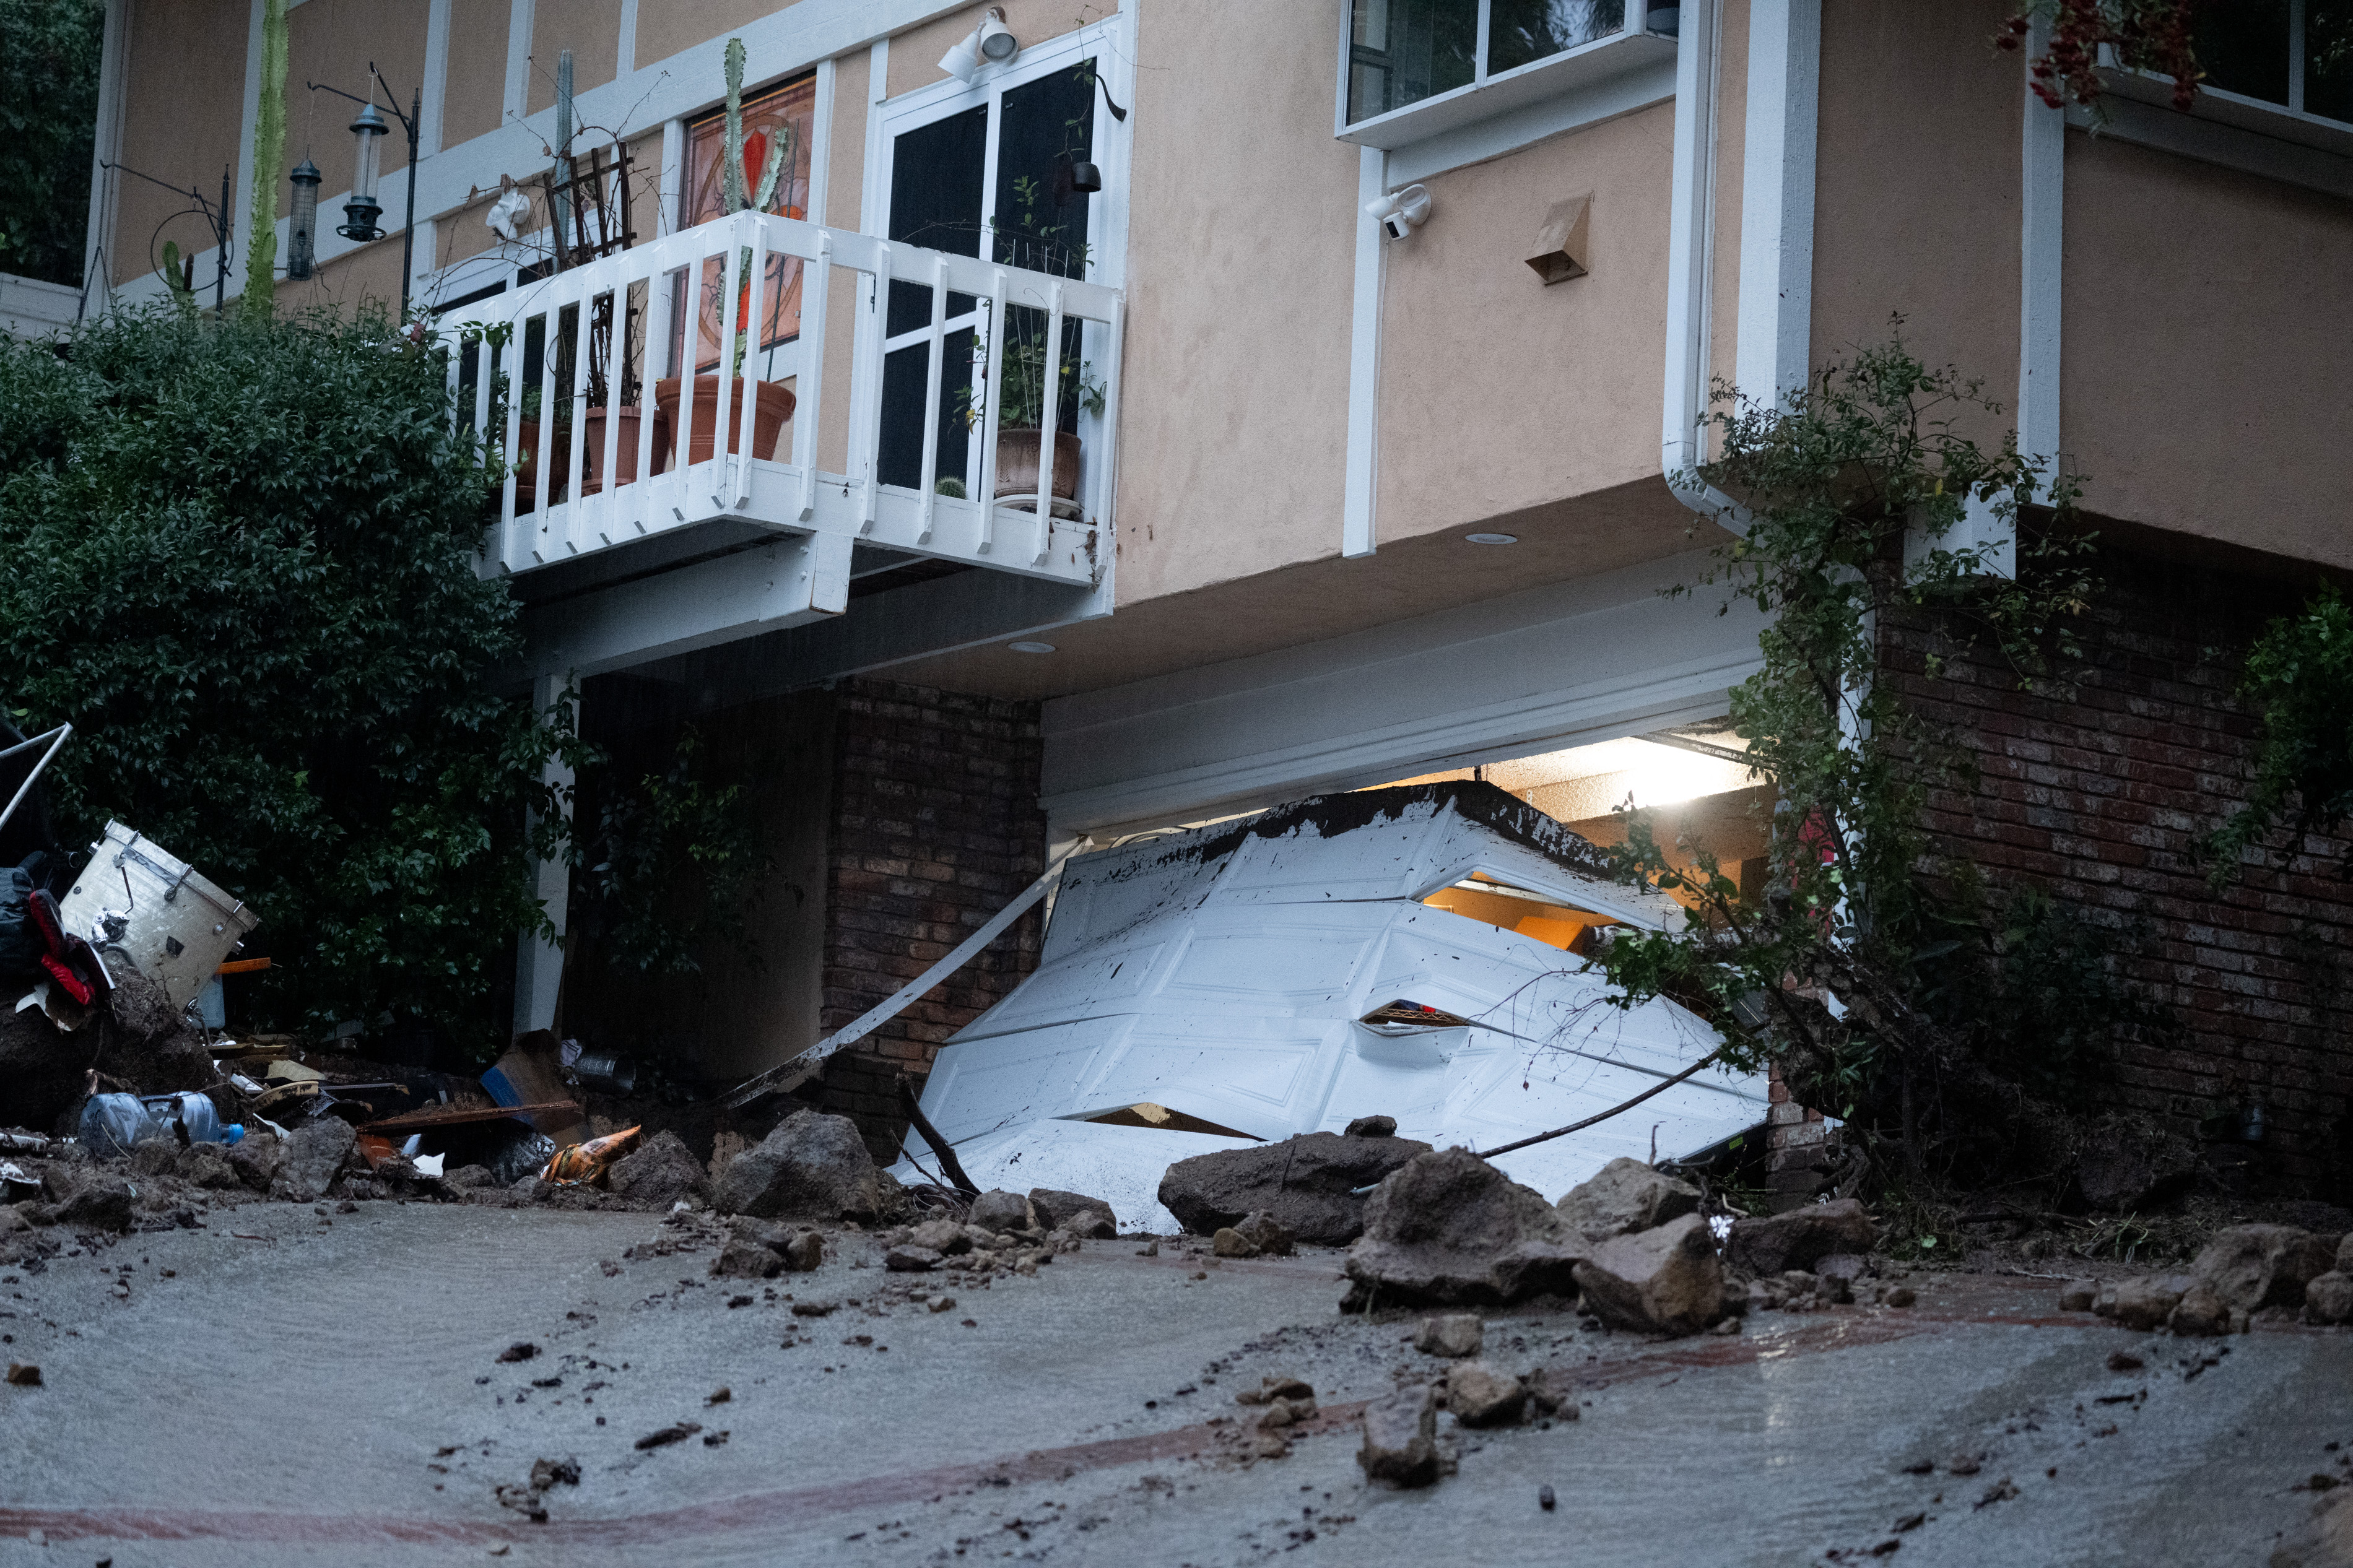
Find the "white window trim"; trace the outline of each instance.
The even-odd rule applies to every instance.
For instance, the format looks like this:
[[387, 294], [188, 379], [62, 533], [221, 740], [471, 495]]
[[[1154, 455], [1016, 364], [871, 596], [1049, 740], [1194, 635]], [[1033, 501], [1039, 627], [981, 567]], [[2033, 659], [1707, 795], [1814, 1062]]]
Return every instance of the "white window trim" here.
[[[1339, 140], [1395, 152], [1451, 133], [1481, 128], [1494, 141], [1494, 121], [1534, 115], [1540, 121], [1556, 117], [1562, 106], [1629, 76], [1663, 77], [1665, 97], [1672, 97], [1676, 39], [1636, 25], [1546, 58], [1492, 76], [1485, 70], [1491, 0], [1480, 0], [1478, 44], [1472, 83], [1357, 122], [1348, 121], [1348, 89], [1353, 56], [1353, 23], [1349, 0], [1339, 0], [1338, 68], [1335, 105], [1335, 134]], [[1649, 0], [1627, 0], [1630, 17], [1647, 16]], [[1525, 140], [1556, 133], [1562, 126]]]
[[2187, 113], [2171, 107], [2172, 79], [2153, 74], [2103, 68], [2101, 74], [2107, 98], [2099, 110], [2071, 103], [2065, 112], [2069, 127], [2311, 190], [2353, 200], [2353, 126], [2213, 89], [2203, 89]]

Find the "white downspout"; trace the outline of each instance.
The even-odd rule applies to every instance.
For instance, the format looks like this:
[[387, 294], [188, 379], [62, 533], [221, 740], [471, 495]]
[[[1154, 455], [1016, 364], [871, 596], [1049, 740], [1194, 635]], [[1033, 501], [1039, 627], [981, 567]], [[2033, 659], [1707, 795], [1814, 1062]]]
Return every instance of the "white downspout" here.
[[1747, 511], [1698, 476], [1703, 455], [1702, 421], [1707, 406], [1711, 279], [1715, 220], [1715, 158], [1717, 61], [1721, 26], [1720, 0], [1683, 0], [1680, 25], [1673, 137], [1663, 392], [1662, 466], [1670, 489], [1686, 506], [1738, 534], [1747, 531]]

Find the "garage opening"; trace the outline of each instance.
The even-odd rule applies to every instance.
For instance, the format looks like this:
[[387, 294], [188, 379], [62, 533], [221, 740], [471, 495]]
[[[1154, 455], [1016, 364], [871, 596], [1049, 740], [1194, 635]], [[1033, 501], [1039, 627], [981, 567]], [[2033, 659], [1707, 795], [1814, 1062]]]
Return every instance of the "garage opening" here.
[[[1479, 780], [1496, 785], [1599, 846], [1623, 843], [1630, 808], [1650, 811], [1654, 837], [1676, 868], [1693, 867], [1701, 854], [1710, 852], [1748, 900], [1761, 892], [1774, 785], [1751, 771], [1745, 743], [1725, 718], [1571, 748], [1398, 779], [1396, 785]], [[1426, 896], [1423, 902], [1577, 954], [1587, 951], [1594, 931], [1614, 922], [1595, 912], [1569, 908], [1482, 872]]]

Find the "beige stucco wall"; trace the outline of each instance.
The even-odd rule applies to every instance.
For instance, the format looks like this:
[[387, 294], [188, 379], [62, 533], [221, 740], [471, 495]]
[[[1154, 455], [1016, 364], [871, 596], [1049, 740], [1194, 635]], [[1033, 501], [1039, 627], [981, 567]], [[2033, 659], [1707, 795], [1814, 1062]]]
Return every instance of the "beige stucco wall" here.
[[279, 315], [284, 317], [314, 308], [328, 307], [347, 317], [364, 304], [379, 305], [387, 315], [397, 313], [401, 294], [401, 246], [397, 237], [373, 244], [318, 267], [311, 279], [300, 281], [280, 280], [276, 293]]
[[[888, 93], [891, 99], [945, 79], [938, 65], [950, 47], [977, 26], [990, 3], [1005, 10], [1007, 26], [1024, 47], [1098, 22], [1120, 8], [1105, 0], [989, 0], [953, 12], [892, 37], [889, 52]], [[1271, 6], [1251, 11], [1253, 25], [1271, 20]], [[1161, 9], [1156, 3], [1146, 13]]]
[[[1426, 182], [1434, 202], [1432, 219], [1407, 241], [1389, 244], [1382, 319], [1378, 531], [1385, 539], [1449, 530], [1635, 479], [1658, 470], [1672, 110], [1663, 104]], [[1524, 262], [1553, 203], [1590, 193], [1588, 275], [1548, 287]]]
[[[650, 4], [640, 1], [636, 59], [640, 67], [662, 60], [672, 54], [737, 29], [785, 7], [773, 0], [654, 0]], [[746, 88], [765, 78], [747, 79]]]
[[1873, 0], [1827, 0], [1823, 13], [1811, 350], [1817, 366], [1890, 338], [1892, 315], [1905, 315], [1904, 339], [1919, 359], [1979, 377], [2005, 413], [1968, 421], [1969, 435], [1997, 440], [2012, 423], [2018, 365], [2021, 257], [2021, 145], [2025, 87], [2020, 57], [1995, 51], [1988, 42], [2013, 7], [2004, 0], [1951, 0], [1937, 5], [1889, 6]]
[[2084, 506], [2104, 514], [2342, 567], [2353, 566], [2353, 405], [2343, 386], [2348, 314], [2353, 314], [2353, 207], [2331, 198], [2107, 138], [2067, 136], [2062, 387], [2062, 447], [2087, 480]]
[[1139, 14], [1128, 248], [1128, 311], [1122, 387], [1118, 595], [1123, 604], [1337, 551], [1341, 540], [1358, 151], [1332, 138], [1335, 10], [1313, 4], [1260, 7], [1250, 29], [1234, 28], [1220, 0], [1156, 0]]
[[[178, 0], [174, 5], [136, 6], [129, 27], [123, 131], [119, 163], [176, 186], [202, 191], [208, 202], [217, 203], [222, 170], [237, 161], [249, 16], [245, 0]], [[109, 274], [114, 284], [125, 283], [153, 273], [164, 239], [174, 240], [184, 251], [211, 252], [215, 242], [212, 227], [195, 213], [174, 216], [194, 205], [187, 197], [121, 172], [115, 175], [117, 205]], [[199, 277], [210, 277], [210, 260], [199, 263]]]
[[568, 47], [574, 54], [574, 84], [575, 94], [584, 94], [616, 79], [621, 16], [620, 0], [534, 0], [531, 68], [527, 98], [527, 112], [535, 113], [554, 104], [559, 52]]
[[[360, 106], [332, 92], [309, 90], [306, 84], [313, 81], [363, 97], [374, 94], [389, 130], [380, 152], [380, 226], [396, 232], [406, 217], [406, 134], [388, 105], [407, 115], [420, 86], [427, 45], [427, 0], [308, 0], [289, 14], [288, 133], [277, 208], [281, 216], [291, 210], [292, 186], [282, 176], [307, 154], [321, 172], [322, 227], [331, 234], [343, 217], [335, 199], [350, 186], [354, 166], [355, 139], [348, 129]], [[368, 72], [371, 59], [382, 73], [387, 91], [377, 89]]]
[[444, 147], [453, 147], [498, 129], [502, 116], [512, 0], [451, 0], [451, 47], [448, 52], [442, 123]]

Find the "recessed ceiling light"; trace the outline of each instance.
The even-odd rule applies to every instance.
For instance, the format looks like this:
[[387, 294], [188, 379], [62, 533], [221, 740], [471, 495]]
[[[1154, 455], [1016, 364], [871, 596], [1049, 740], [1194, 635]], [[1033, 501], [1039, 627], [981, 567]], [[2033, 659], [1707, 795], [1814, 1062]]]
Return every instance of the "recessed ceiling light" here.
[[1027, 654], [1050, 654], [1056, 651], [1056, 645], [1040, 641], [1026, 640], [1013, 642], [1006, 645], [1010, 651]]
[[1518, 535], [1500, 532], [1473, 532], [1464, 536], [1467, 542], [1482, 545], [1509, 545], [1518, 542]]

